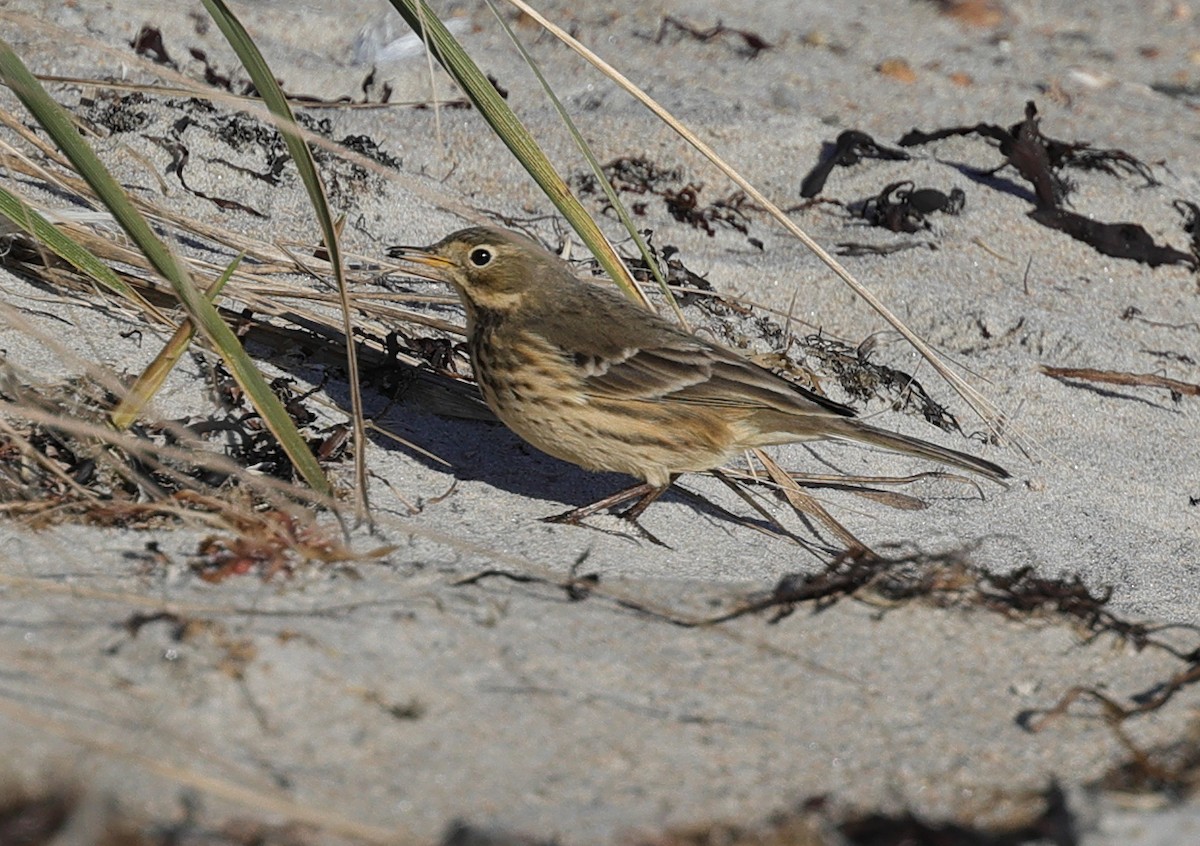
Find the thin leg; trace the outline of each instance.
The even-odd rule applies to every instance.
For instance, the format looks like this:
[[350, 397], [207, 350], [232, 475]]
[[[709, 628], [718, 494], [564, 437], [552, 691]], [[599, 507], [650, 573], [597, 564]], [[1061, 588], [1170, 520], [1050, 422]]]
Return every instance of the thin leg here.
[[671, 483], [661, 487], [652, 487], [634, 504], [619, 515], [625, 520], [645, 538], [655, 545], [667, 548], [671, 548], [638, 522], [638, 519], [644, 511], [670, 487]]
[[661, 487], [653, 487], [646, 483], [643, 487], [649, 488], [637, 502], [620, 514], [622, 518], [636, 525], [637, 521], [647, 508], [663, 494], [667, 491], [671, 483]]
[[543, 522], [562, 523], [576, 526], [583, 519], [636, 498], [638, 501], [628, 511], [638, 509], [634, 517], [639, 516], [646, 506], [639, 508], [646, 497], [651, 497], [651, 503], [664, 489], [659, 489], [643, 482], [617, 492], [596, 502], [555, 515], [543, 518]]
[[634, 503], [618, 515], [627, 521], [646, 539], [659, 546], [668, 546], [637, 522], [644, 511], [670, 487], [670, 483], [664, 486], [657, 487], [647, 483], [641, 483], [617, 492], [594, 503], [559, 514], [544, 518], [543, 522], [562, 523], [572, 525], [581, 525], [583, 519], [636, 498]]

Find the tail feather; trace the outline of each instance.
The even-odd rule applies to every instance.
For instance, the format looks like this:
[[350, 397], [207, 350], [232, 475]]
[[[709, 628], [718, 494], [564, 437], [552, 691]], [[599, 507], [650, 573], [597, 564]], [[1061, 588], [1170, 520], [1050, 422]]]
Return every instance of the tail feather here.
[[920, 457], [980, 474], [995, 480], [1010, 478], [1010, 473], [995, 463], [920, 439], [876, 428], [856, 420], [838, 420], [839, 425], [827, 434], [831, 437], [876, 445], [890, 450]]

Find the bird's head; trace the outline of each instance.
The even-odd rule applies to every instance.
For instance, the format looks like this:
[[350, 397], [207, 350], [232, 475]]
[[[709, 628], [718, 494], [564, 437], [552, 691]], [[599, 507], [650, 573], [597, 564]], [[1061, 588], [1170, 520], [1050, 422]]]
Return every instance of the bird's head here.
[[531, 240], [515, 233], [491, 227], [475, 227], [457, 231], [429, 247], [391, 247], [388, 255], [430, 268], [434, 277], [453, 285], [469, 309], [503, 311], [518, 307], [525, 294], [566, 272], [561, 260]]

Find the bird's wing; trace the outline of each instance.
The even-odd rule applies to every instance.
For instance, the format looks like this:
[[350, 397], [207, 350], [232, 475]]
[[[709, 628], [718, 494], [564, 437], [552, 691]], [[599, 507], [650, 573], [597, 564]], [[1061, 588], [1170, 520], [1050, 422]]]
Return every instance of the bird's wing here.
[[854, 410], [791, 383], [730, 350], [690, 334], [671, 323], [645, 311], [614, 290], [590, 284], [572, 285], [559, 290], [554, 307], [533, 308], [521, 316], [528, 326], [575, 364], [585, 394], [593, 398], [691, 403], [699, 405], [775, 410], [788, 414], [853, 417]]
[[679, 337], [656, 337], [654, 345], [626, 348], [606, 357], [576, 355], [575, 362], [582, 372], [584, 389], [590, 396], [650, 401], [661, 400], [710, 406], [766, 408], [783, 412], [838, 416], [854, 416], [853, 410], [791, 383], [729, 350], [681, 333]]

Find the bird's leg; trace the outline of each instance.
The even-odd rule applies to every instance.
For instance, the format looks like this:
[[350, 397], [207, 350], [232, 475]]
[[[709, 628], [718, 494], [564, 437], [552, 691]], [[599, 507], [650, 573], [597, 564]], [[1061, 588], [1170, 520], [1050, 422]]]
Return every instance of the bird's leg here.
[[635, 503], [619, 515], [625, 520], [646, 539], [660, 547], [671, 548], [638, 522], [638, 519], [644, 511], [670, 487], [672, 482], [668, 482], [666, 485], [658, 487], [651, 486], [647, 483], [648, 490]]
[[652, 486], [648, 483], [637, 487], [647, 489], [634, 504], [620, 514], [622, 518], [636, 525], [637, 521], [647, 508], [663, 494], [673, 484], [674, 476], [667, 484], [659, 487]]
[[636, 502], [617, 515], [627, 521], [646, 539], [659, 546], [668, 546], [639, 524], [638, 519], [647, 508], [669, 488], [675, 477], [664, 486], [655, 486], [648, 483], [641, 483], [619, 491], [594, 503], [543, 519], [546, 522], [580, 525], [584, 518], [636, 498]]
[[639, 497], [638, 502], [628, 509], [626, 513], [636, 510], [634, 518], [640, 515], [645, 509], [665, 488], [658, 488], [644, 482], [621, 490], [596, 502], [555, 515], [543, 518], [544, 522], [578, 525], [582, 519]]

